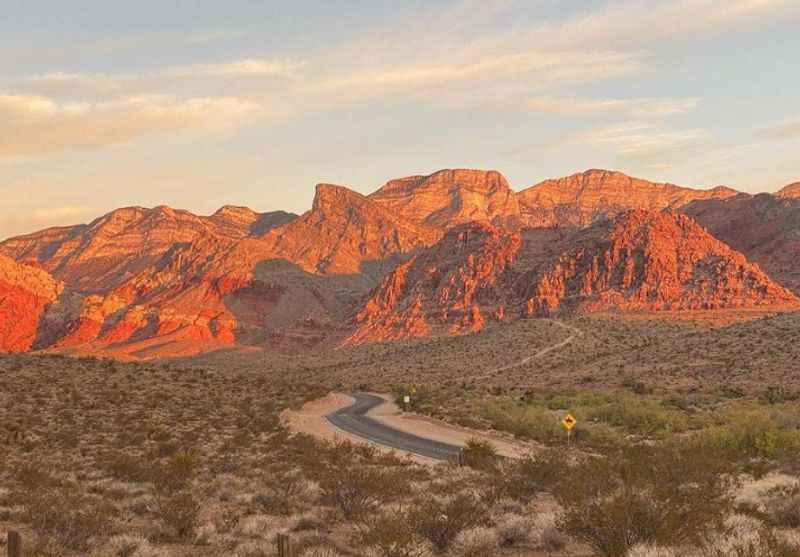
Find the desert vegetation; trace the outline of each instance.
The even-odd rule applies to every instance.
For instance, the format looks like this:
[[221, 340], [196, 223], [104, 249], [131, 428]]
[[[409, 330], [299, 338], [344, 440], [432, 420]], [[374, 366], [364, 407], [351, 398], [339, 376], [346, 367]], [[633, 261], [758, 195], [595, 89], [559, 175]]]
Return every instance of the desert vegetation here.
[[[491, 370], [565, 339], [569, 332], [546, 321], [523, 321], [468, 337], [388, 344], [300, 356], [222, 353], [191, 359], [146, 364], [46, 355], [0, 356], [0, 530], [21, 530], [29, 556], [272, 556], [277, 533], [291, 535], [298, 557], [631, 556], [792, 556], [800, 553], [800, 414], [797, 403], [797, 317], [785, 314], [716, 328], [678, 323], [637, 320], [574, 320], [583, 335], [559, 351], [495, 375]], [[412, 411], [526, 440], [540, 448], [522, 460], [501, 459], [490, 444], [473, 439], [460, 462], [428, 466], [368, 446], [324, 442], [283, 430], [278, 413], [335, 390], [347, 392], [361, 389], [414, 394]], [[568, 447], [559, 420], [568, 411], [577, 417], [578, 425]]]

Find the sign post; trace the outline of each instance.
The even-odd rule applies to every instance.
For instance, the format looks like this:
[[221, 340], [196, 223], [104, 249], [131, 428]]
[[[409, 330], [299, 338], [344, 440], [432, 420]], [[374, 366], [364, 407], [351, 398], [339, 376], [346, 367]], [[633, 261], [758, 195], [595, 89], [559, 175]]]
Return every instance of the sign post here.
[[404, 411], [406, 411], [407, 413], [410, 404], [411, 398], [409, 395], [405, 395], [403, 399], [404, 407]]
[[571, 444], [571, 438], [573, 429], [577, 423], [577, 421], [573, 415], [569, 413], [561, 420], [562, 425], [565, 429], [567, 433], [567, 437], [568, 445]]

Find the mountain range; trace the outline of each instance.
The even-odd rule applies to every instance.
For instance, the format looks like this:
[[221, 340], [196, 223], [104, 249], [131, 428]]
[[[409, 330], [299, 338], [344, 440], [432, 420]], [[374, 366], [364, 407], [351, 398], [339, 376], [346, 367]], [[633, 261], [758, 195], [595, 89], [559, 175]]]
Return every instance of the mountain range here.
[[747, 308], [800, 309], [800, 182], [773, 194], [748, 195], [726, 187], [695, 189], [632, 178], [616, 171], [594, 170], [543, 182], [516, 192], [499, 172], [458, 169], [392, 180], [367, 197], [339, 185], [318, 184], [312, 208], [301, 216], [285, 212], [258, 213], [247, 208], [225, 206], [209, 217], [167, 207], [118, 209], [88, 224], [48, 229], [0, 242], [0, 351], [42, 350], [130, 358], [175, 357], [221, 348], [299, 350], [476, 331], [514, 319], [604, 311], [644, 312]]

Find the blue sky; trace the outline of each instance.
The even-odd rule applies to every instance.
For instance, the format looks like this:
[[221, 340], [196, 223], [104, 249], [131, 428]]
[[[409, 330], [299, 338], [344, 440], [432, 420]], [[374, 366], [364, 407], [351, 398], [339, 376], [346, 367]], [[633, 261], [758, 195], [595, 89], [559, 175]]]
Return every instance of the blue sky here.
[[800, 178], [800, 72], [796, 71], [800, 50], [800, 3], [796, 0], [622, 0], [292, 1], [240, 0], [216, 1], [2, 0], [5, 15], [0, 27], [0, 238], [52, 225], [87, 221], [117, 206], [165, 204], [207, 214], [224, 204], [243, 204], [258, 210], [307, 210], [317, 181], [340, 183], [367, 194], [391, 178], [451, 167], [494, 168], [504, 173], [517, 190], [549, 177], [600, 167], [618, 169], [640, 177], [692, 186], [728, 185], [748, 192], [772, 191]]

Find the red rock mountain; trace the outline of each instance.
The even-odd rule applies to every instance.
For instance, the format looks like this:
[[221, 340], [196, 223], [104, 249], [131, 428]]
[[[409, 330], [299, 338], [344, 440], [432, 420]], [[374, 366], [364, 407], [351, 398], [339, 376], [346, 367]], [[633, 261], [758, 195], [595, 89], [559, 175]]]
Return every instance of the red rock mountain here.
[[791, 198], [800, 199], [800, 182], [796, 182], [785, 187], [776, 194], [778, 197], [785, 198]]
[[710, 190], [698, 190], [662, 183], [656, 183], [630, 177], [622, 173], [603, 170], [589, 170], [582, 173], [563, 178], [545, 181], [522, 191], [518, 195], [522, 222], [529, 227], [568, 226], [587, 226], [597, 221], [612, 217], [632, 209], [658, 210], [667, 208], [676, 209], [694, 200], [732, 197], [738, 192], [721, 186]]
[[519, 208], [517, 197], [506, 180], [498, 171], [462, 170], [443, 170], [427, 176], [413, 176], [390, 181], [369, 198], [406, 220], [438, 229], [445, 229], [461, 224], [474, 221], [487, 222], [499, 225], [512, 225], [518, 220]]
[[631, 208], [682, 210], [700, 220], [711, 232], [761, 264], [768, 274], [798, 291], [796, 199], [737, 195], [726, 188], [704, 191], [648, 182], [608, 171], [593, 171], [543, 183], [516, 194], [499, 172], [445, 169], [434, 174], [393, 180], [368, 197], [339, 186], [319, 184], [312, 208], [300, 217], [284, 212], [258, 213], [242, 207], [227, 206], [208, 217], [166, 207], [118, 209], [88, 224], [46, 230], [0, 242], [3, 269], [0, 284], [0, 350], [42, 349], [138, 358], [185, 355], [221, 347], [250, 346], [292, 349], [345, 342], [352, 344], [405, 337], [469, 332], [505, 319], [574, 310], [691, 308], [796, 303], [794, 298], [739, 255], [705, 233], [688, 218], [627, 211]]
[[191, 243], [200, 237], [212, 237], [223, 243], [230, 244], [249, 235], [254, 230], [265, 231], [293, 219], [294, 215], [282, 212], [259, 214], [244, 208], [224, 207], [210, 217], [197, 216], [191, 213], [162, 206], [151, 209], [136, 207], [118, 209], [86, 225], [48, 229], [40, 232], [7, 240], [0, 245], [0, 252], [18, 261], [34, 261], [58, 278], [77, 290], [93, 292], [107, 291], [121, 285], [162, 258], [171, 250]]
[[746, 255], [749, 260], [756, 263], [773, 279], [800, 295], [800, 200], [787, 196], [782, 198], [767, 194], [751, 195], [742, 194], [728, 199], [699, 201], [687, 205], [682, 211], [696, 220], [717, 238]]
[[43, 328], [46, 323], [45, 317], [48, 308], [56, 304], [64, 292], [64, 284], [56, 280], [45, 271], [28, 265], [20, 264], [0, 254], [0, 351], [16, 352], [27, 351], [36, 346], [41, 337], [47, 333]]
[[447, 333], [451, 334], [481, 330], [487, 320], [503, 320], [510, 267], [520, 247], [521, 239], [518, 233], [499, 229], [487, 223], [475, 222], [452, 228], [439, 243], [402, 264], [384, 278], [355, 318], [356, 329], [344, 343], [354, 344]]
[[746, 258], [709, 234], [689, 217], [669, 212], [635, 210], [619, 216], [615, 221], [598, 224], [579, 233], [570, 243], [570, 248], [562, 254], [529, 273], [524, 292], [527, 316], [544, 316], [562, 312], [584, 312], [614, 310], [653, 311], [664, 310], [693, 310], [792, 305], [797, 306], [798, 300], [790, 291], [774, 283], [759, 267], [748, 262]]

